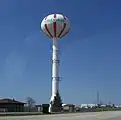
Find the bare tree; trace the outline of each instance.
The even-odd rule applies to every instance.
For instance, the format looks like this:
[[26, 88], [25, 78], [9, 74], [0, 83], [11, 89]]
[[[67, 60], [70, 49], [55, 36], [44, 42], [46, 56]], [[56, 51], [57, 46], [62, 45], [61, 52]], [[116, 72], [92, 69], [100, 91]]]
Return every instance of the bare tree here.
[[27, 96], [26, 101], [28, 108], [29, 113], [34, 106], [36, 102], [32, 97], [28, 97]]

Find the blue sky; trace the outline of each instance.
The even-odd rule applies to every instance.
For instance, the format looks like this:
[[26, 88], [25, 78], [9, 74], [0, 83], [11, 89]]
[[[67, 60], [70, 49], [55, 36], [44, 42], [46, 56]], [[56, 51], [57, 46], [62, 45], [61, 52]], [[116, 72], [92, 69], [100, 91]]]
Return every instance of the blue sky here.
[[69, 34], [60, 41], [60, 57], [61, 63], [60, 70], [62, 79], [60, 83], [60, 90], [62, 98], [64, 103], [73, 103], [77, 104], [86, 103], [94, 103], [96, 100], [96, 92], [99, 91], [100, 93], [100, 98], [103, 102], [107, 103], [110, 101], [117, 104], [121, 103], [121, 62], [121, 6], [120, 8], [121, 2], [120, 0], [54, 0], [48, 0], [44, 1], [40, 0], [0, 0], [0, 97], [2, 98], [6, 97], [24, 101], [27, 96], [31, 96], [35, 99], [37, 103], [48, 103], [51, 95], [51, 45], [52, 41], [41, 32], [40, 27], [40, 23], [45, 16], [52, 13], [61, 13], [67, 16], [70, 21], [71, 25], [71, 30]]

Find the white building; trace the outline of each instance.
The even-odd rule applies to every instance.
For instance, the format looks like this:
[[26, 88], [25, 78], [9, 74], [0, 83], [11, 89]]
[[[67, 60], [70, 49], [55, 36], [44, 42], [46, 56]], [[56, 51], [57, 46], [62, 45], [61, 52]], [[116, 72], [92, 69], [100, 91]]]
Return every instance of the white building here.
[[81, 104], [80, 108], [88, 108], [91, 107], [89, 108], [95, 107], [98, 105], [96, 104]]

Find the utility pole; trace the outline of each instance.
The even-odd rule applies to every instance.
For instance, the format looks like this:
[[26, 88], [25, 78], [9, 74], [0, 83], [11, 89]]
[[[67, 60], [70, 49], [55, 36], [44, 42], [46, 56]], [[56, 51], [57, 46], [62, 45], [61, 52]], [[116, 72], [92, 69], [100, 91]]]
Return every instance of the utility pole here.
[[97, 104], [99, 108], [100, 106], [100, 99], [99, 90], [97, 93]]

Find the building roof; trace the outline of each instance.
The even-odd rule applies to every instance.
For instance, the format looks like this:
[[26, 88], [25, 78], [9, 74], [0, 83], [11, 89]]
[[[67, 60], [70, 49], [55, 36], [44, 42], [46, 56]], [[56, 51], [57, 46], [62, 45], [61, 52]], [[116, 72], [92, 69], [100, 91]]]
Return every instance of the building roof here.
[[76, 105], [70, 104], [62, 104], [63, 108], [65, 106], [74, 106]]
[[41, 107], [43, 105], [35, 105], [35, 107]]
[[0, 99], [0, 104], [7, 103], [13, 103], [16, 104], [14, 103], [19, 104], [26, 104], [24, 102], [16, 101], [15, 99], [11, 99], [5, 98], [4, 99]]

